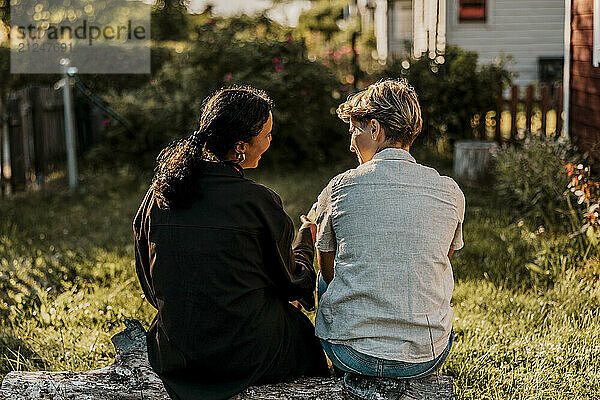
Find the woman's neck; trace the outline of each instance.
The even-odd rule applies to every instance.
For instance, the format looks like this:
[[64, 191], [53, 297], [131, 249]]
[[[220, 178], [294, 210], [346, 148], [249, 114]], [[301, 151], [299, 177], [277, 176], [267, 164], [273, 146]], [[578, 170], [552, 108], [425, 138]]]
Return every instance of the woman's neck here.
[[389, 143], [385, 142], [387, 143], [383, 143], [381, 148], [378, 148], [376, 152], [377, 153], [385, 149], [392, 148], [401, 149], [407, 151], [408, 153], [410, 149], [410, 145], [404, 146], [403, 146], [399, 143]]

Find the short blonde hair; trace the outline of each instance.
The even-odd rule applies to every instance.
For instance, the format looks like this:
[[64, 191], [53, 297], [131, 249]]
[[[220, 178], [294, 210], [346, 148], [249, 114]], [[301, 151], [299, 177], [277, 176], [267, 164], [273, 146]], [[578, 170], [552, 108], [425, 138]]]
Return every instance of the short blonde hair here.
[[402, 145], [411, 145], [416, 137], [420, 133], [422, 126], [421, 111], [417, 95], [413, 87], [409, 85], [406, 79], [383, 79], [361, 91], [349, 96], [347, 100], [338, 107], [337, 112], [338, 117], [348, 124], [352, 118], [362, 124], [367, 123], [372, 119], [377, 120], [383, 126], [387, 139]]

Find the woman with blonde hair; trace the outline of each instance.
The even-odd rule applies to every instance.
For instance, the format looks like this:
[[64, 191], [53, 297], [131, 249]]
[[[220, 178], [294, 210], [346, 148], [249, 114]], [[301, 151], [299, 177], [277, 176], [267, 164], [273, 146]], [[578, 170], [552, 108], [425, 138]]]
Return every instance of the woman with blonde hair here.
[[319, 305], [316, 317], [316, 333], [334, 366], [348, 373], [391, 378], [417, 378], [429, 375], [439, 368], [449, 354], [453, 339], [451, 299], [454, 285], [450, 256], [463, 246], [462, 230], [465, 202], [464, 195], [454, 180], [416, 162], [408, 150], [422, 127], [420, 108], [415, 90], [404, 80], [387, 79], [380, 81], [349, 97], [337, 110], [338, 116], [349, 125], [351, 151], [356, 153], [360, 165], [333, 178], [317, 199], [317, 255], [322, 276]]

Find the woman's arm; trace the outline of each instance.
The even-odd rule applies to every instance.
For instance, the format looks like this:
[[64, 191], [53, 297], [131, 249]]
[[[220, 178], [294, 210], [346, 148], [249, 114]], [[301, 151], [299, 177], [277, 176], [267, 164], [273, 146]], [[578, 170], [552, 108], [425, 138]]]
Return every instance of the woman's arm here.
[[289, 301], [298, 300], [306, 310], [314, 310], [314, 293], [316, 282], [316, 274], [313, 266], [314, 254], [314, 242], [310, 224], [304, 224], [298, 232], [294, 242], [294, 225], [283, 209], [281, 200], [277, 194], [269, 189], [270, 199], [260, 201], [264, 214], [264, 220], [270, 239], [266, 239], [263, 243], [265, 245], [264, 254], [265, 265], [273, 282], [273, 287], [279, 295]]
[[317, 257], [319, 268], [324, 280], [328, 285], [334, 277], [334, 267], [335, 251], [331, 252], [322, 252], [317, 249]]

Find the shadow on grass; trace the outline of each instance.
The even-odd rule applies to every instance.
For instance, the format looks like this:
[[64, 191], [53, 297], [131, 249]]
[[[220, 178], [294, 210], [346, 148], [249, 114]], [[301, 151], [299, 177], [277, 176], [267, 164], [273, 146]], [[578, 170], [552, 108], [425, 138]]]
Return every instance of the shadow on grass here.
[[46, 370], [46, 364], [41, 356], [34, 352], [28, 345], [26, 340], [2, 333], [0, 336], [0, 381], [4, 379], [5, 375], [13, 371], [29, 371]]
[[525, 236], [524, 231], [519, 224], [519, 216], [517, 210], [512, 210], [498, 198], [492, 183], [488, 179], [477, 182], [458, 181], [466, 197], [465, 221], [463, 227], [463, 232], [465, 247], [456, 253], [452, 260], [454, 275], [457, 280], [472, 279], [483, 279], [488, 280], [497, 286], [519, 288], [532, 287], [536, 282], [535, 276], [526, 267], [527, 263], [532, 261], [534, 250]]

